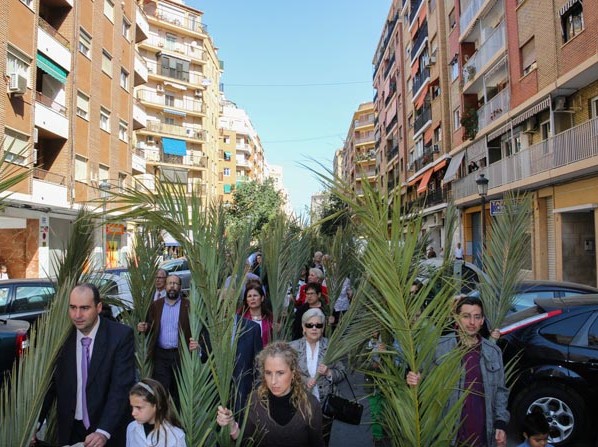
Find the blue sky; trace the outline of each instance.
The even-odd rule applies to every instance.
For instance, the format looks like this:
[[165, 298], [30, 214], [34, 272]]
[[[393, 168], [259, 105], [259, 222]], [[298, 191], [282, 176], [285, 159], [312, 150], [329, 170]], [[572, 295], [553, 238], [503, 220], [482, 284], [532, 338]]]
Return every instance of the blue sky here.
[[331, 168], [334, 151], [341, 147], [348, 130], [353, 113], [360, 103], [373, 100], [372, 59], [392, 0], [306, 0], [299, 2], [280, 0], [186, 0], [187, 4], [204, 12], [203, 20], [214, 40], [225, 66], [223, 79], [226, 97], [247, 111], [261, 139], [269, 163], [283, 166], [284, 183], [289, 192], [292, 206], [296, 212], [303, 212], [309, 204], [311, 194], [322, 189], [317, 179], [298, 163], [313, 165], [312, 158]]

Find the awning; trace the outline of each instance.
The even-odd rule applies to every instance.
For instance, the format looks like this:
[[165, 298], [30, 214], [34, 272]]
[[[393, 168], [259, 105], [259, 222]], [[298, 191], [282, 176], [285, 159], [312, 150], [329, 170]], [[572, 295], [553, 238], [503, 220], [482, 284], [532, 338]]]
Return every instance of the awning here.
[[168, 232], [164, 231], [162, 233], [162, 238], [165, 246], [168, 247], [176, 246], [180, 246], [180, 243], [175, 240]]
[[434, 166], [433, 171], [433, 172], [437, 172], [446, 166], [448, 160], [446, 159], [445, 159], [441, 161], [441, 162]]
[[544, 100], [530, 108], [512, 120], [512, 125], [515, 126], [537, 114], [542, 111], [550, 107], [550, 101], [551, 103], [550, 97], [544, 98]]
[[431, 176], [434, 171], [433, 169], [429, 169], [429, 170], [425, 172], [419, 185], [417, 189], [417, 193], [423, 193], [427, 190], [427, 186], [431, 177]]
[[37, 62], [37, 67], [43, 71], [62, 84], [66, 84], [68, 72], [54, 62], [43, 54], [38, 52], [36, 60]]
[[579, 0], [570, 0], [562, 6], [559, 12], [560, 16], [564, 15], [572, 6], [581, 1]]
[[164, 113], [185, 117], [186, 116], [186, 112], [165, 108], [164, 111]]
[[466, 151], [461, 151], [452, 158], [446, 171], [446, 172], [442, 182], [447, 183], [455, 179], [457, 173], [462, 161]]
[[188, 182], [188, 171], [182, 169], [178, 169], [166, 167], [160, 167], [160, 180], [171, 183], [184, 184], [186, 185]]
[[186, 143], [184, 140], [173, 139], [171, 138], [166, 138], [162, 137], [162, 148], [165, 154], [180, 156], [187, 156]]

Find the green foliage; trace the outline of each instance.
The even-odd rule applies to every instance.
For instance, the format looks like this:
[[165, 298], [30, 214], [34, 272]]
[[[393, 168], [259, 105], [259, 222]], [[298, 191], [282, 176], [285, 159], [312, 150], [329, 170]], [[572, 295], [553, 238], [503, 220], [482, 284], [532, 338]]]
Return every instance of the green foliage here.
[[347, 205], [337, 194], [328, 194], [326, 202], [324, 203], [320, 223], [320, 233], [325, 236], [332, 237], [340, 231], [346, 230], [350, 223], [350, 213]]
[[267, 179], [263, 182], [251, 181], [241, 183], [233, 192], [233, 204], [227, 209], [226, 216], [227, 229], [232, 236], [241, 233], [243, 229], [249, 227], [253, 237], [257, 237], [264, 226], [277, 215], [283, 204], [282, 198], [279, 192], [275, 189], [274, 184], [272, 179]]
[[55, 296], [48, 312], [38, 319], [30, 331], [30, 345], [18, 365], [14, 365], [10, 378], [10, 384], [4, 383], [1, 390], [0, 415], [0, 446], [27, 446], [34, 435], [44, 398], [50, 385], [55, 362], [58, 354], [64, 343], [72, 326], [67, 314], [70, 292], [76, 283], [87, 280], [82, 270], [88, 265], [94, 244], [93, 231], [93, 217], [83, 209], [79, 214], [72, 231], [64, 259], [54, 259], [59, 265]]
[[466, 108], [461, 117], [460, 123], [464, 128], [463, 140], [473, 140], [478, 132], [478, 121], [477, 110], [472, 106]]

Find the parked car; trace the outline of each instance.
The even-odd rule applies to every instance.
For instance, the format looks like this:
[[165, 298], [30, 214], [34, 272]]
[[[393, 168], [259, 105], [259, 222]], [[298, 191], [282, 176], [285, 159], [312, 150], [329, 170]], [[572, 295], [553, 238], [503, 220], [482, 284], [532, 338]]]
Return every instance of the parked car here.
[[515, 371], [510, 381], [511, 390], [510, 405], [513, 421], [520, 425], [526, 414], [537, 408], [541, 409], [547, 417], [550, 427], [550, 443], [556, 446], [579, 445], [591, 424], [595, 424], [598, 407], [598, 294], [570, 297], [536, 298], [533, 306], [510, 315], [501, 331], [502, 336], [498, 342], [503, 350], [505, 364], [517, 358]]
[[31, 324], [25, 320], [4, 319], [0, 319], [0, 384], [2, 383], [5, 373], [11, 370], [15, 360], [21, 356], [23, 352], [28, 346], [28, 337], [27, 333]]
[[[453, 261], [449, 266], [449, 273], [453, 278], [461, 280], [461, 293], [467, 294], [477, 289], [479, 283], [486, 274], [476, 265], [465, 261]], [[422, 260], [420, 263], [422, 278], [425, 281], [430, 275], [425, 270], [434, 271], [443, 267], [444, 259], [436, 257]]]
[[181, 287], [182, 291], [186, 291], [190, 288], [191, 274], [189, 267], [188, 260], [184, 257], [180, 257], [172, 260], [168, 260], [160, 264], [159, 268], [166, 270], [169, 274], [173, 274], [181, 278]]
[[[514, 303], [511, 312], [517, 312], [533, 306], [536, 298], [561, 298], [578, 295], [594, 294], [598, 294], [598, 288], [571, 282], [544, 280], [523, 280], [517, 285]], [[479, 291], [476, 290], [469, 293], [470, 296], [479, 296]]]
[[54, 285], [50, 279], [11, 279], [0, 282], [0, 318], [5, 319], [16, 319], [25, 320], [31, 323], [35, 321], [47, 308], [55, 294], [55, 289]]

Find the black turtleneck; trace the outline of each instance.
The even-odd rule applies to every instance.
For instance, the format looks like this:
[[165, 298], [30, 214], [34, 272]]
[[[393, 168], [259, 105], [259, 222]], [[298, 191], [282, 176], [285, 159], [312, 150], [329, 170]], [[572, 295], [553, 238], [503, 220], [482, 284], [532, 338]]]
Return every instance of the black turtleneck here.
[[273, 394], [269, 393], [269, 399], [270, 415], [274, 420], [279, 425], [283, 426], [289, 423], [295, 414], [297, 410], [291, 403], [291, 397], [292, 393], [290, 392], [284, 396], [278, 397], [274, 396]]

